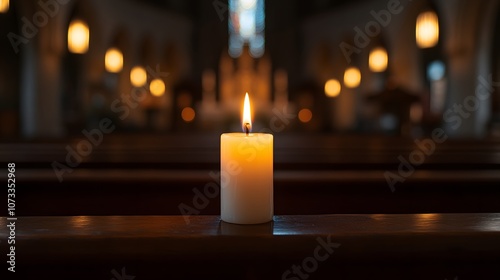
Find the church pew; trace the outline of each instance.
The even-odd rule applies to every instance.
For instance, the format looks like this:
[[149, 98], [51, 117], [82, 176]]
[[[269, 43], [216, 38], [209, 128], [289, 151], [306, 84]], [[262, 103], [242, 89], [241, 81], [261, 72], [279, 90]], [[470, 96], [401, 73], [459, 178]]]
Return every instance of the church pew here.
[[[419, 147], [413, 140], [397, 138], [326, 136], [314, 136], [302, 137], [276, 135], [275, 148], [275, 207], [278, 214], [374, 213], [476, 212], [500, 212], [499, 193], [500, 173], [500, 141], [493, 139], [480, 141], [462, 140], [451, 140], [436, 146], [434, 153], [427, 157], [423, 164], [416, 166], [412, 175], [390, 188], [385, 175], [387, 171], [397, 175], [401, 164], [400, 157], [409, 159], [408, 155]], [[55, 160], [65, 165], [66, 145], [78, 143], [82, 139], [76, 138], [68, 141], [0, 144], [0, 153], [3, 159], [16, 162], [19, 182], [19, 196], [20, 210], [23, 215], [107, 215], [152, 214], [175, 215], [179, 213], [179, 204], [192, 204], [195, 188], [202, 190], [206, 184], [215, 180], [211, 175], [219, 171], [219, 158], [218, 137], [195, 137], [183, 135], [156, 137], [109, 137], [89, 155], [59, 182], [51, 165]], [[219, 210], [218, 198], [214, 198], [207, 206], [200, 210], [200, 214], [217, 214]]]
[[[403, 183], [397, 185], [393, 193], [389, 187], [382, 170], [300, 171], [279, 171], [275, 171], [274, 189], [275, 210], [277, 214], [377, 213], [480, 212], [500, 212], [500, 173], [496, 171], [473, 170], [460, 172], [443, 170], [430, 170], [417, 171]], [[17, 174], [19, 181], [17, 191], [19, 213], [23, 215], [174, 215], [182, 214], [179, 206], [183, 204], [194, 208], [197, 215], [214, 215], [220, 212], [220, 197], [207, 198], [201, 207], [195, 207], [195, 199], [199, 201], [198, 191], [203, 195], [205, 185], [212, 183], [218, 184], [218, 178], [210, 175], [216, 175], [213, 170], [149, 170], [137, 169], [133, 170], [121, 169], [100, 170], [77, 169], [60, 183], [55, 178], [52, 170], [19, 170]]]

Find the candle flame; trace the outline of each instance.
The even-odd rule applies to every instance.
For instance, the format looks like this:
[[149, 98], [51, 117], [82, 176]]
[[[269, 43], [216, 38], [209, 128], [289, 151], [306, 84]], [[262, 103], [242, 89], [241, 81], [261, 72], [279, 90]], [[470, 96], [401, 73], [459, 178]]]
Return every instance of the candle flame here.
[[249, 97], [247, 92], [244, 99], [243, 115], [242, 120], [242, 127], [244, 132], [248, 133], [250, 132], [252, 127], [251, 116], [251, 111]]

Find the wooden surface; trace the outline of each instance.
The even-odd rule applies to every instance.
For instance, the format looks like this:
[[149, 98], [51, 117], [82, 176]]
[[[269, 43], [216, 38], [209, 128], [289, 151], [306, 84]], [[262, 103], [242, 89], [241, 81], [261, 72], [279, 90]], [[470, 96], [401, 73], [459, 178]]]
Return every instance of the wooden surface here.
[[[3, 160], [16, 162], [16, 205], [18, 214], [16, 251], [19, 270], [28, 276], [19, 279], [119, 279], [109, 271], [124, 268], [138, 279], [282, 279], [283, 272], [311, 256], [318, 245], [317, 238], [329, 238], [341, 246], [306, 279], [486, 279], [500, 279], [500, 213], [500, 161], [500, 142], [496, 140], [474, 141], [448, 141], [437, 146], [435, 152], [403, 183], [392, 194], [383, 175], [386, 170], [397, 172], [400, 154], [407, 159], [409, 153], [417, 148], [413, 140], [396, 138], [324, 136], [275, 136], [275, 222], [258, 226], [238, 226], [221, 223], [217, 216], [194, 216], [188, 226], [181, 216], [146, 216], [151, 215], [179, 215], [179, 203], [192, 204], [193, 188], [202, 189], [204, 185], [214, 180], [208, 173], [219, 170], [218, 136], [210, 137], [175, 136], [171, 137], [124, 137], [110, 134], [61, 184], [56, 178], [51, 166], [52, 161], [64, 162], [66, 145], [74, 146], [80, 139], [52, 142], [0, 143], [0, 155]], [[219, 214], [219, 198], [215, 197], [200, 214]], [[5, 218], [0, 221], [1, 252], [7, 252]], [[353, 214], [302, 216], [296, 214], [321, 214], [326, 213], [404, 213], [400, 214]], [[467, 214], [441, 214], [460, 211]], [[408, 213], [442, 213], [438, 214], [412, 214]]]
[[[243, 236], [247, 237], [278, 236], [305, 236], [309, 235], [324, 236], [331, 234], [340, 237], [354, 235], [358, 236], [379, 234], [384, 235], [450, 234], [494, 234], [500, 237], [500, 213], [454, 214], [441, 214], [430, 213], [426, 214], [397, 214], [387, 215], [383, 214], [365, 215], [358, 214], [348, 215], [309, 215], [275, 216], [273, 222], [255, 225], [240, 225], [225, 223], [221, 221], [219, 216], [191, 216], [185, 218], [180, 216], [82, 216], [60, 217], [19, 217], [18, 237], [25, 239], [56, 239], [62, 236], [69, 238], [124, 237], [138, 237], [142, 238], [163, 237], [169, 238], [186, 237]], [[4, 224], [8, 221], [3, 216], [0, 233], [4, 238], [7, 234]], [[240, 230], [230, 231], [226, 233], [220, 230], [225, 226]], [[262, 231], [253, 231], [261, 228], [267, 229]]]
[[[383, 215], [370, 215], [275, 216], [274, 222], [260, 225], [242, 226], [222, 223], [217, 216], [191, 216], [189, 226], [181, 216], [123, 216], [19, 217], [17, 221], [17, 262], [20, 275], [37, 276], [43, 275], [52, 279], [112, 279], [111, 270], [126, 267], [128, 273], [142, 279], [157, 279], [169, 274], [170, 279], [197, 279], [201, 277], [216, 277], [211, 279], [280, 279], [285, 271], [295, 264], [301, 264], [306, 258], [314, 256], [314, 251], [320, 244], [317, 238], [339, 244], [327, 260], [321, 263], [310, 279], [405, 279], [444, 279], [459, 276], [463, 279], [498, 279], [500, 255], [500, 214], [425, 214]], [[7, 240], [6, 219], [2, 218], [0, 228], [1, 240]], [[1, 242], [2, 251], [6, 250], [6, 242]]]
[[[108, 257], [118, 252], [126, 252], [132, 256], [136, 253], [176, 258], [192, 258], [194, 249], [201, 245], [209, 256], [218, 255], [225, 257], [238, 255], [247, 250], [267, 256], [277, 255], [286, 256], [291, 253], [308, 252], [314, 238], [330, 236], [332, 241], [343, 244], [338, 254], [354, 258], [382, 254], [388, 254], [397, 258], [400, 254], [407, 255], [411, 252], [415, 254], [430, 254], [444, 256], [466, 257], [470, 252], [500, 257], [500, 214], [416, 214], [380, 215], [332, 215], [310, 216], [275, 216], [274, 222], [260, 225], [235, 225], [221, 222], [218, 216], [190, 216], [188, 225], [182, 216], [103, 216], [99, 217], [85, 216], [63, 217], [20, 217], [17, 223], [17, 237], [22, 247], [27, 247], [25, 254], [44, 258], [51, 257], [79, 258], [83, 256]], [[1, 235], [3, 240], [7, 235], [4, 217], [1, 227]], [[158, 249], [153, 252], [143, 245], [150, 245]], [[118, 244], [120, 249], [115, 251]]]

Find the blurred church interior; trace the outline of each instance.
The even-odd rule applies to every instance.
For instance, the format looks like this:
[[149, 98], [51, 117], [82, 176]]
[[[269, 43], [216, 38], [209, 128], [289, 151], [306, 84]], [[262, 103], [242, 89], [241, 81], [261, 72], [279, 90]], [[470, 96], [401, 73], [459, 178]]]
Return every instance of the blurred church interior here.
[[[500, 1], [489, 0], [153, 0], [0, 0], [0, 151], [3, 163], [16, 162], [18, 216], [87, 217], [71, 219], [70, 228], [93, 226], [93, 217], [114, 217], [111, 222], [120, 224], [120, 215], [182, 215], [179, 205], [193, 201], [193, 190], [220, 178], [220, 133], [242, 132], [241, 113], [244, 95], [248, 91], [253, 109], [252, 132], [268, 132], [274, 135], [274, 195], [275, 215], [371, 214], [379, 218], [399, 214], [418, 215], [407, 222], [418, 229], [430, 230], [428, 221], [441, 219], [443, 213], [500, 213]], [[413, 279], [450, 279], [459, 274], [474, 280], [480, 271], [489, 277], [493, 272], [488, 262], [469, 262], [472, 254], [458, 253], [444, 262], [426, 261]], [[366, 279], [374, 267], [339, 255], [346, 267], [337, 269], [341, 279]], [[195, 215], [220, 215], [220, 204], [217, 196]], [[406, 279], [409, 263], [405, 263], [384, 279]], [[49, 273], [51, 268], [38, 266], [38, 258], [32, 254], [25, 264]], [[235, 279], [268, 279], [254, 269]], [[500, 230], [498, 223], [474, 227], [496, 232]], [[137, 279], [155, 274], [150, 270], [137, 273]], [[83, 275], [103, 270], [99, 263]], [[186, 271], [190, 265], [179, 260], [176, 264]], [[483, 253], [486, 259], [499, 253]], [[263, 274], [275, 275], [271, 267]], [[68, 270], [79, 271], [78, 264]]]
[[[496, 1], [478, 1], [474, 3], [435, 1], [357, 1], [353, 4], [347, 1], [202, 1], [55, 1], [42, 5], [34, 1], [5, 1], [1, 15], [2, 39], [1, 132], [3, 139], [58, 138], [78, 135], [83, 128], [92, 128], [103, 117], [111, 118], [118, 132], [166, 134], [190, 132], [217, 132], [231, 130], [237, 122], [244, 92], [249, 92], [254, 101], [256, 129], [268, 126], [275, 109], [295, 115], [286, 126], [286, 132], [401, 135], [412, 138], [427, 136], [435, 127], [442, 127], [453, 138], [499, 137], [499, 101], [496, 91], [498, 76], [498, 26]], [[490, 81], [485, 90], [493, 90], [490, 97], [464, 103], [482, 81]], [[454, 119], [460, 112], [453, 105], [465, 107], [466, 115], [457, 129]], [[127, 103], [129, 96], [139, 96], [131, 104]], [[448, 109], [455, 110], [443, 118]]]

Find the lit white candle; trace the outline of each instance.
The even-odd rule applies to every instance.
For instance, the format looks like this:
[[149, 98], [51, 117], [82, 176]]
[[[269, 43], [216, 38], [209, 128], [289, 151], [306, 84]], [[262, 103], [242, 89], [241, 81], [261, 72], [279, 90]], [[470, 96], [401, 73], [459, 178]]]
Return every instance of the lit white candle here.
[[242, 121], [244, 133], [226, 133], [221, 135], [221, 219], [226, 222], [240, 224], [257, 224], [271, 221], [273, 217], [273, 135], [265, 133], [251, 133], [251, 121], [250, 104], [247, 92], [245, 98]]

